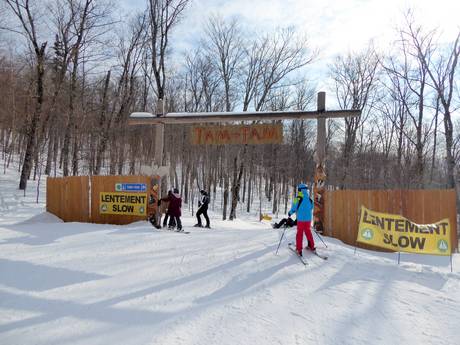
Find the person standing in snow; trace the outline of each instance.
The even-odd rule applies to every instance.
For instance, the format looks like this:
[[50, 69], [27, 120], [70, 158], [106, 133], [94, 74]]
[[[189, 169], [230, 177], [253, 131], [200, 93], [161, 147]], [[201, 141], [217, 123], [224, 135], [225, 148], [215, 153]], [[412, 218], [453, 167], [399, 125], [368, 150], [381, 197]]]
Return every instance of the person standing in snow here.
[[160, 211], [160, 216], [159, 225], [161, 222], [161, 217], [164, 213], [163, 226], [164, 229], [166, 227], [168, 222], [168, 218], [170, 218], [170, 215], [168, 211], [169, 207], [169, 203], [168, 198], [171, 194], [172, 196], [172, 190], [169, 190], [167, 196], [167, 197], [163, 198], [159, 200], [158, 204]]
[[180, 231], [182, 230], [182, 226], [180, 216], [181, 218], [181, 211], [182, 201], [181, 196], [178, 189], [174, 188], [172, 193], [165, 198], [161, 200], [169, 202], [168, 209], [168, 214], [170, 218], [169, 222], [169, 226], [172, 227], [174, 226], [174, 222], [177, 227], [177, 230]]
[[193, 226], [198, 227], [202, 227], [201, 217], [201, 213], [203, 215], [206, 221], [206, 228], [210, 228], [210, 221], [207, 212], [210, 199], [208, 194], [205, 190], [200, 190], [201, 198], [198, 203], [199, 208], [198, 209], [196, 213], [196, 217], [198, 222]]
[[316, 251], [313, 238], [311, 230], [311, 224], [313, 204], [312, 200], [310, 198], [308, 187], [302, 183], [297, 186], [297, 197], [293, 201], [290, 211], [288, 213], [289, 218], [294, 212], [297, 216], [297, 223], [296, 246], [297, 253], [302, 257], [303, 239], [304, 232], [308, 241], [308, 248], [312, 251]]
[[148, 215], [148, 220], [156, 229], [160, 228], [158, 220], [158, 214], [157, 216], [158, 209], [156, 199], [158, 195], [157, 192], [158, 185], [153, 185], [148, 195], [148, 203], [147, 207]]

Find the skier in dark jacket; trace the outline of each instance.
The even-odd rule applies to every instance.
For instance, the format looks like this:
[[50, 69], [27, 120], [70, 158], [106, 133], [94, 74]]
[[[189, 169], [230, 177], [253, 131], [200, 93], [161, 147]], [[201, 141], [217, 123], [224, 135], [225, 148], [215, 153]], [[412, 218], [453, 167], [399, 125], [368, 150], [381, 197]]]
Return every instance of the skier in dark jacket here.
[[208, 194], [205, 190], [200, 190], [201, 198], [198, 204], [199, 207], [197, 212], [196, 215], [198, 223], [193, 226], [198, 227], [202, 227], [201, 216], [202, 213], [206, 221], [206, 228], [210, 228], [210, 221], [207, 212], [210, 199]]
[[177, 226], [177, 230], [180, 231], [182, 230], [182, 226], [180, 218], [181, 216], [181, 211], [182, 201], [181, 197], [177, 188], [174, 188], [172, 193], [165, 198], [161, 200], [167, 201], [169, 202], [168, 209], [168, 214], [170, 217], [169, 225], [173, 227], [174, 221]]

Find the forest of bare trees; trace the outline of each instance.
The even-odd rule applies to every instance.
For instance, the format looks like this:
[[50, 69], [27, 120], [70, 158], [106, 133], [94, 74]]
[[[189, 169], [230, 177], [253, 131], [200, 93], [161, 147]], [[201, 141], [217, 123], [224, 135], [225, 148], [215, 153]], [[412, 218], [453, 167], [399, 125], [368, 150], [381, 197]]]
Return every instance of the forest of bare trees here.
[[[28, 180], [40, 175], [137, 174], [141, 165], [152, 165], [155, 151], [155, 133], [154, 128], [127, 126], [128, 115], [135, 111], [155, 111], [158, 99], [164, 99], [169, 112], [273, 110], [314, 110], [317, 90], [312, 75], [321, 53], [313, 47], [305, 34], [289, 27], [267, 32], [251, 32], [237, 20], [214, 15], [206, 19], [198, 45], [184, 53], [175, 49], [174, 31], [186, 15], [191, 0], [148, 0], [146, 10], [121, 21], [112, 2], [103, 0], [0, 0], [0, 152], [4, 169], [17, 159], [21, 175], [18, 188], [26, 189]], [[460, 31], [448, 40], [442, 39], [440, 30], [420, 25], [410, 11], [403, 15], [390, 49], [382, 52], [370, 43], [367, 48], [337, 56], [322, 79], [328, 82], [328, 104], [336, 104], [339, 109], [362, 109], [361, 117], [328, 121], [327, 154], [328, 188], [378, 189], [415, 188], [456, 188], [460, 155], [459, 107], [460, 103], [459, 75]], [[261, 197], [271, 202], [273, 212], [285, 212], [293, 186], [302, 181], [311, 183], [313, 179], [316, 121], [284, 121], [284, 141], [282, 145], [238, 146], [191, 146], [189, 140], [190, 129], [187, 125], [166, 126], [163, 164], [170, 167], [167, 185], [179, 187], [186, 203], [197, 188], [205, 188], [215, 195], [217, 190], [222, 191], [223, 218], [235, 219], [237, 206], [243, 202], [248, 213]]]

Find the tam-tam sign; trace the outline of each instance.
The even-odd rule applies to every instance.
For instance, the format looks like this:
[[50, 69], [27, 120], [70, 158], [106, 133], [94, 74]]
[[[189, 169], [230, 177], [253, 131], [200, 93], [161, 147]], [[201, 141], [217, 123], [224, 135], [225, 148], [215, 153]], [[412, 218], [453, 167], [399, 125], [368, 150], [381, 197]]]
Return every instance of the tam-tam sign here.
[[191, 142], [195, 145], [208, 145], [245, 144], [250, 144], [254, 145], [261, 144], [278, 144], [282, 142], [283, 136], [283, 128], [282, 124], [260, 124], [258, 125], [240, 125], [218, 126], [195, 126], [191, 128]]
[[358, 242], [396, 251], [424, 254], [441, 255], [451, 255], [452, 250], [450, 233], [451, 226], [448, 218], [444, 219], [432, 224], [417, 224], [399, 215], [376, 212], [363, 207], [361, 209], [358, 235], [357, 240]]

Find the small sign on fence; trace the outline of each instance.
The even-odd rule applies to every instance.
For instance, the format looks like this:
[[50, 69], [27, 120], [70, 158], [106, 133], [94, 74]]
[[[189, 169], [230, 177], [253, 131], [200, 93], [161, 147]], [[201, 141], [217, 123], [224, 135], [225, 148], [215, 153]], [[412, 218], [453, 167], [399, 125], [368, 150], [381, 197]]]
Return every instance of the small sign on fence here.
[[141, 193], [124, 193], [100, 192], [100, 203], [99, 210], [100, 214], [114, 214], [121, 215], [144, 216], [147, 214], [147, 193], [139, 194]]
[[118, 192], [146, 192], [147, 190], [147, 185], [144, 183], [116, 183], [115, 186], [115, 190]]

